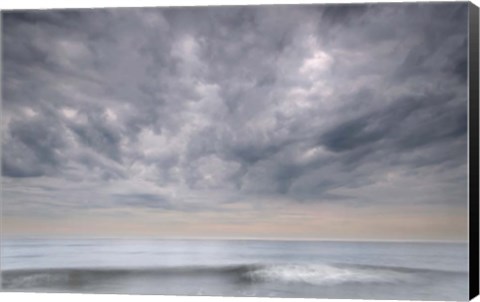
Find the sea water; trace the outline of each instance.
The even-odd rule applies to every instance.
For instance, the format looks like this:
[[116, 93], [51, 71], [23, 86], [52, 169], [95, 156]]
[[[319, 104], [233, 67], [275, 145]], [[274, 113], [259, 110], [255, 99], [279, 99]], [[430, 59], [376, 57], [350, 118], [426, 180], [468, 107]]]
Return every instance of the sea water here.
[[457, 300], [468, 300], [468, 247], [466, 243], [348, 242], [328, 241], [232, 240], [202, 240], [124, 239], [98, 238], [94, 239], [7, 239], [2, 241], [1, 267], [2, 273], [2, 287], [4, 291], [110, 293], [139, 294], [283, 297], [363, 299]]

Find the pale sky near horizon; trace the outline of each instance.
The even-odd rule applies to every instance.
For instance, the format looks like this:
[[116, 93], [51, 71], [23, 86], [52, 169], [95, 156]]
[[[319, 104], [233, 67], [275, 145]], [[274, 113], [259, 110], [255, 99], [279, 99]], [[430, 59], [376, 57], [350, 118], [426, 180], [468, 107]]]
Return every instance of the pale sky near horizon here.
[[383, 4], [113, 9], [2, 12], [3, 69], [2, 138], [3, 234], [8, 235], [183, 237], [397, 240], [466, 240], [468, 231], [467, 182], [467, 97], [468, 3]]

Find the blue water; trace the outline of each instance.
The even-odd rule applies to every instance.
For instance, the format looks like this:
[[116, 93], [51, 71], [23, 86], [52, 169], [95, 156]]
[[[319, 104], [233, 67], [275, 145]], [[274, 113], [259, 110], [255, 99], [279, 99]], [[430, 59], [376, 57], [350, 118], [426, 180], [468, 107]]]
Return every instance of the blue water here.
[[466, 300], [468, 295], [468, 245], [461, 243], [352, 242], [319, 241], [221, 240], [171, 240], [81, 239], [70, 240], [60, 239], [10, 239], [2, 241], [2, 287], [7, 291], [66, 292], [146, 294], [236, 296], [374, 299], [446, 300]]

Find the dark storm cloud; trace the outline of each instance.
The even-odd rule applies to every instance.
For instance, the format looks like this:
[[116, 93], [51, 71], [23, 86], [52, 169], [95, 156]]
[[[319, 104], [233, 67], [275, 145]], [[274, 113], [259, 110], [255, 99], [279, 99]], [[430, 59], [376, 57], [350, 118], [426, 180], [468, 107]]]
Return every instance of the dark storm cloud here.
[[[426, 191], [438, 183], [460, 188], [437, 202], [446, 203], [463, 198], [466, 175], [456, 168], [466, 165], [466, 125], [467, 5], [463, 3], [444, 4], [407, 4], [231, 7], [9, 12], [3, 14], [3, 65], [4, 109], [2, 167], [5, 178], [34, 181], [43, 177], [74, 182], [95, 183], [96, 190], [116, 201], [108, 204], [161, 209], [197, 210], [179, 204], [195, 200], [205, 205], [260, 198], [315, 202], [385, 202], [389, 196], [379, 195], [373, 199], [352, 196], [350, 189], [368, 190], [394, 174], [409, 179], [429, 174], [417, 181]], [[145, 193], [117, 192], [111, 188], [118, 181]], [[427, 197], [417, 202], [432, 202]]]
[[164, 197], [157, 194], [114, 194], [113, 197], [118, 205], [125, 206], [143, 207], [161, 209], [171, 209], [173, 208], [169, 201]]
[[424, 145], [429, 145], [438, 141], [447, 142], [451, 139], [465, 138], [467, 130], [467, 114], [465, 104], [450, 104], [453, 99], [453, 95], [432, 95], [427, 97], [399, 99], [389, 106], [379, 111], [373, 111], [360, 117], [343, 122], [324, 133], [320, 139], [320, 143], [335, 152], [349, 151], [384, 141], [389, 141], [392, 145], [392, 152], [408, 151], [410, 149], [415, 149]]
[[55, 174], [56, 171], [62, 164], [63, 157], [61, 152], [65, 147], [65, 141], [59, 131], [59, 124], [54, 120], [39, 117], [30, 119], [28, 122], [24, 120], [13, 120], [9, 125], [9, 144], [4, 144], [3, 148], [2, 169], [4, 175], [14, 177], [31, 177], [40, 176], [46, 174]]
[[86, 116], [87, 122], [84, 124], [75, 124], [75, 122], [69, 125], [69, 129], [75, 134], [78, 141], [84, 145], [88, 146], [97, 152], [115, 161], [121, 162], [120, 146], [119, 146], [121, 139], [121, 132], [120, 132], [109, 125], [101, 114], [92, 113]]
[[341, 5], [330, 5], [325, 7], [322, 11], [322, 16], [324, 20], [333, 24], [337, 24], [341, 26], [348, 24], [356, 19], [360, 18], [370, 10], [375, 9], [375, 5], [367, 4], [345, 4]]

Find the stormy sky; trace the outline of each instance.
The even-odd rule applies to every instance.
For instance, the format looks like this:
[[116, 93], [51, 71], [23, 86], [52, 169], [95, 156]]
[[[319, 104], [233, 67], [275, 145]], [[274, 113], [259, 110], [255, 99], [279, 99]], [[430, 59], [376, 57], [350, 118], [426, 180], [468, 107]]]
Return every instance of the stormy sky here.
[[3, 67], [2, 144], [3, 230], [6, 235], [53, 235], [266, 238], [465, 240], [467, 233], [467, 3], [320, 5], [114, 9], [2, 12]]

